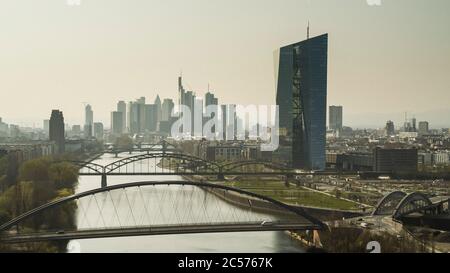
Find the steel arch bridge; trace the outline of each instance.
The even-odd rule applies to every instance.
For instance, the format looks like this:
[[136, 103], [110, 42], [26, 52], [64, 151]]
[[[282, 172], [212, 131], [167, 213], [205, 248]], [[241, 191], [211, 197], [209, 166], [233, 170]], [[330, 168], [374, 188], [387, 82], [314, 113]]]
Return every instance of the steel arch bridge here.
[[[288, 166], [265, 161], [241, 161], [222, 164], [191, 155], [172, 152], [168, 152], [164, 151], [147, 153], [135, 155], [120, 159], [104, 166], [89, 162], [67, 161], [80, 167], [79, 175], [87, 176], [92, 175], [97, 175], [102, 177], [101, 182], [102, 187], [107, 187], [107, 176], [114, 175], [202, 175], [217, 176], [220, 180], [224, 180], [226, 175], [281, 175], [287, 177], [292, 177], [295, 175], [303, 175], [297, 173]], [[254, 168], [257, 166], [261, 168]]]
[[[154, 159], [155, 161], [154, 167], [157, 164], [156, 159], [164, 159], [169, 160], [169, 164], [164, 167], [164, 160], [161, 161], [161, 166], [164, 171], [165, 168], [172, 171], [175, 167], [178, 172], [181, 170], [180, 166], [186, 172], [190, 172], [202, 170], [206, 172], [217, 172], [220, 168], [218, 164], [213, 162], [210, 162], [201, 158], [190, 155], [175, 153], [171, 153], [160, 152], [156, 153], [141, 154], [133, 156], [118, 160], [105, 166], [105, 173], [110, 174], [116, 171], [120, 173], [122, 167], [129, 165], [133, 163], [150, 159]], [[171, 159], [180, 160], [182, 164], [178, 163], [173, 163]], [[143, 170], [150, 173], [151, 169]], [[133, 174], [136, 170], [135, 165], [134, 167]]]
[[424, 194], [420, 192], [413, 192], [409, 194], [402, 191], [394, 191], [384, 196], [378, 203], [372, 215], [375, 216], [386, 215], [390, 215], [394, 220], [398, 220], [402, 217], [411, 213], [427, 209], [431, 206], [433, 206], [433, 202]]
[[432, 205], [433, 204], [431, 200], [424, 194], [419, 192], [414, 192], [405, 196], [399, 203], [396, 208], [394, 213], [393, 214], [393, 219], [399, 219], [403, 216], [412, 213], [421, 209]]
[[164, 140], [157, 143], [138, 143], [134, 144], [128, 149], [119, 148], [113, 147], [114, 148], [104, 150], [104, 153], [115, 154], [117, 158], [119, 153], [130, 152], [128, 153], [135, 152], [148, 152], [146, 153], [161, 151], [165, 152], [172, 151], [178, 151], [177, 147], [174, 145]]
[[81, 169], [83, 169], [85, 168], [86, 173], [89, 174], [100, 174], [104, 173], [104, 167], [105, 166], [90, 162], [78, 161], [71, 160], [67, 161], [64, 161], [70, 163]]
[[385, 195], [378, 203], [375, 208], [374, 212], [372, 214], [373, 216], [378, 215], [393, 215], [397, 206], [402, 199], [407, 195], [405, 192], [401, 191], [395, 191]]
[[322, 229], [325, 225], [319, 220], [313, 217], [300, 208], [290, 206], [268, 197], [238, 189], [216, 184], [184, 181], [157, 182], [156, 181], [130, 183], [111, 186], [88, 191], [57, 200], [31, 210], [0, 226], [0, 243], [17, 243], [43, 241], [132, 236], [193, 233], [233, 232], [256, 231], [298, 230], [315, 230]]

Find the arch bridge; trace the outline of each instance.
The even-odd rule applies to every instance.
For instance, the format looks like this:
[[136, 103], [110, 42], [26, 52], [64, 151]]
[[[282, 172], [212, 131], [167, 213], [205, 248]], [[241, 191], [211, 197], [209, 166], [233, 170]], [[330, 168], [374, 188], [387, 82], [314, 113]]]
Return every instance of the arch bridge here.
[[293, 169], [283, 165], [265, 161], [241, 161], [223, 164], [191, 155], [179, 153], [162, 151], [163, 152], [154, 152], [135, 155], [119, 159], [107, 165], [103, 166], [89, 162], [67, 161], [74, 164], [80, 168], [79, 175], [86, 176], [102, 176], [101, 183], [102, 187], [107, 187], [107, 176], [111, 176], [156, 175], [160, 176], [167, 175], [198, 175], [217, 176], [220, 180], [224, 180], [226, 175], [279, 175], [287, 177], [293, 177], [296, 175], [307, 175], [311, 173], [298, 173]]
[[263, 231], [292, 230], [318, 230], [324, 227], [323, 223], [310, 215], [300, 208], [290, 206], [268, 197], [238, 189], [216, 184], [184, 181], [156, 182], [137, 182], [106, 187], [88, 191], [57, 200], [31, 210], [0, 226], [0, 243], [17, 243], [43, 241], [149, 235], [226, 232]]
[[444, 211], [444, 205], [447, 205], [447, 211], [449, 199], [439, 200], [435, 202], [423, 193], [419, 192], [413, 192], [409, 194], [402, 191], [394, 191], [384, 196], [378, 203], [372, 215], [375, 216], [384, 216], [382, 215], [391, 216], [395, 220], [399, 220], [403, 217], [416, 212], [421, 212], [421, 213], [438, 215]]
[[109, 154], [114, 154], [117, 159], [118, 155], [118, 154], [127, 152], [131, 154], [133, 152], [144, 152], [148, 153], [153, 152], [174, 152], [179, 151], [177, 147], [173, 144], [170, 143], [165, 140], [163, 140], [157, 143], [137, 143], [128, 148], [119, 148], [114, 145], [112, 148], [106, 149], [102, 152]]

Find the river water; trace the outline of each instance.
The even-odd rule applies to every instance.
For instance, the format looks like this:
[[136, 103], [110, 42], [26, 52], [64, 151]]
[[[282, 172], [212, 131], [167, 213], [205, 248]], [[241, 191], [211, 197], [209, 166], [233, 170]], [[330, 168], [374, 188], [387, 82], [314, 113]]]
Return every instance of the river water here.
[[[220, 233], [164, 235], [126, 237], [92, 239], [88, 239], [72, 241], [68, 244], [68, 252], [181, 252], [185, 253], [202, 252], [261, 252], [265, 253], [280, 252], [305, 252], [299, 243], [284, 232], [236, 232], [234, 233]], [[108, 176], [108, 185], [142, 181], [175, 181], [184, 180], [179, 176]], [[98, 176], [81, 176], [76, 191], [78, 193], [93, 189], [100, 187], [100, 182], [101, 178]], [[106, 154], [92, 162], [102, 165], [106, 165], [118, 159], [130, 156], [129, 152], [123, 154], [119, 154], [119, 158], [115, 158], [114, 155]], [[224, 202], [214, 196], [209, 195], [209, 198], [216, 198], [216, 202], [225, 209], [232, 205]], [[86, 217], [77, 217], [78, 227], [84, 225], [81, 219]], [[82, 213], [89, 214], [89, 210], [81, 212], [79, 208], [77, 212], [78, 216]], [[170, 190], [182, 190], [175, 186]], [[156, 166], [151, 166], [151, 168], [160, 169]], [[163, 207], [165, 204], [157, 204]]]

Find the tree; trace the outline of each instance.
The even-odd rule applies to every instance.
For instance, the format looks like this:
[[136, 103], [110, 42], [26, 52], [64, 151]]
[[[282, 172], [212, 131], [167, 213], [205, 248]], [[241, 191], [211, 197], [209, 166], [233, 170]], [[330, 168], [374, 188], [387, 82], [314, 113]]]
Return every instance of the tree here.
[[65, 162], [60, 162], [62, 163], [56, 163], [51, 165], [49, 169], [49, 177], [52, 182], [53, 180], [54, 186], [55, 184], [56, 189], [61, 189], [66, 188], [73, 189], [73, 188], [78, 180], [78, 172], [77, 168], [73, 165], [69, 163]]
[[50, 179], [49, 174], [49, 170], [51, 162], [48, 158], [41, 158], [28, 161], [22, 164], [19, 170], [19, 176], [22, 181], [28, 181], [32, 182], [33, 186], [33, 207], [36, 207], [45, 203], [51, 199], [55, 196], [55, 187], [54, 182]]
[[49, 179], [49, 174], [48, 170], [50, 165], [50, 159], [41, 158], [40, 159], [36, 159], [27, 161], [23, 163], [19, 170], [19, 176], [20, 180], [25, 181], [48, 181]]
[[131, 150], [133, 147], [133, 140], [128, 136], [124, 135], [116, 139], [116, 145], [118, 149]]

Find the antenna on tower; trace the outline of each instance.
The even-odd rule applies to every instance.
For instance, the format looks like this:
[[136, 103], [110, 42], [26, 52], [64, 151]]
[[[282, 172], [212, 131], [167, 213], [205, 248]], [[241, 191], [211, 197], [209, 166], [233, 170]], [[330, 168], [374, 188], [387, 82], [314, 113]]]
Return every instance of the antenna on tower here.
[[308, 19], [307, 33], [307, 39], [309, 39], [310, 35], [310, 23]]

